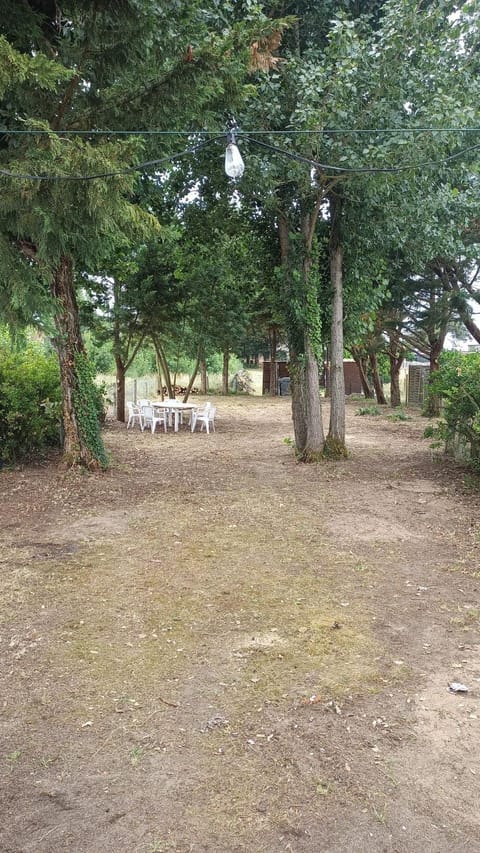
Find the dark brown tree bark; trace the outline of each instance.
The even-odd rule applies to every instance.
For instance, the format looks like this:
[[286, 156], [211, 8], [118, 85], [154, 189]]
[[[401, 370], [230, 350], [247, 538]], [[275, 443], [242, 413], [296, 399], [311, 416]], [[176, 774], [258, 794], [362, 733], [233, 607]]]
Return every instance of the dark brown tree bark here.
[[278, 366], [276, 358], [277, 342], [277, 326], [272, 324], [269, 328], [270, 359], [270, 370], [269, 393], [272, 396], [278, 396]]
[[125, 383], [126, 371], [124, 363], [120, 356], [116, 355], [115, 357], [116, 373], [116, 417], [118, 421], [123, 422], [125, 421], [125, 408], [126, 404]]
[[205, 396], [208, 392], [208, 380], [207, 367], [206, 363], [205, 358], [203, 358], [200, 365], [200, 393]]
[[222, 394], [228, 395], [229, 389], [229, 367], [230, 351], [228, 347], [226, 347], [223, 352], [223, 357], [222, 380]]
[[401, 397], [399, 379], [400, 369], [403, 362], [403, 358], [397, 359], [390, 357], [390, 401], [392, 409], [401, 406]]
[[167, 390], [168, 399], [174, 399], [175, 396], [170, 373], [165, 353], [161, 344], [156, 335], [152, 335], [151, 337], [154, 347], [157, 359], [161, 367]]
[[358, 347], [351, 347], [352, 356], [359, 370], [359, 374], [363, 392], [366, 399], [371, 399], [375, 396], [368, 380], [367, 369], [367, 356], [360, 354]]
[[376, 352], [371, 352], [369, 355], [369, 359], [372, 373], [372, 377], [377, 403], [381, 405], [386, 405], [387, 403], [383, 388], [383, 384], [380, 377], [378, 367], [378, 360]]
[[[64, 440], [64, 461], [69, 465], [79, 465], [94, 470], [105, 466], [101, 458], [104, 453], [99, 424], [97, 433], [89, 441], [79, 422], [77, 408], [80, 383], [78, 371], [78, 356], [85, 358], [85, 350], [80, 329], [78, 308], [73, 280], [73, 263], [70, 257], [62, 256], [52, 280], [51, 292], [56, 302], [55, 323], [56, 327], [55, 344], [59, 360], [62, 395], [62, 405]], [[95, 416], [92, 423], [96, 423]]]
[[188, 384], [187, 389], [185, 393], [183, 398], [183, 402], [186, 403], [187, 402], [197, 375], [203, 356], [203, 347], [201, 344], [198, 349], [197, 359]]
[[[478, 266], [470, 281], [466, 280], [465, 273], [460, 272], [454, 264], [450, 264], [440, 260], [435, 260], [431, 265], [433, 270], [441, 282], [445, 292], [454, 293], [458, 294], [460, 298], [456, 302], [456, 309], [460, 319], [471, 336], [475, 339], [477, 343], [480, 343], [480, 328], [474, 320], [470, 313], [468, 305], [468, 298], [475, 297], [474, 288], [475, 282], [478, 281], [479, 270]], [[476, 301], [479, 302], [477, 291], [476, 297]]]
[[163, 374], [161, 362], [157, 351], [155, 350], [156, 367], [157, 379], [157, 394], [162, 400], [164, 399], [163, 382]]
[[[431, 342], [429, 361], [430, 367], [430, 377], [433, 377], [434, 373], [440, 369], [439, 359], [443, 349], [446, 335], [442, 335], [438, 340]], [[437, 417], [440, 415], [441, 405], [441, 401], [438, 395], [429, 392], [423, 408], [423, 414], [428, 417]]]
[[132, 347], [132, 337], [129, 332], [123, 338], [121, 324], [116, 309], [121, 303], [121, 284], [116, 280], [113, 281], [113, 297], [114, 301], [113, 322], [113, 351], [116, 367], [116, 417], [118, 421], [125, 422], [125, 413], [126, 395], [125, 390], [126, 374], [143, 342], [145, 336], [142, 334], [138, 337], [136, 345]]

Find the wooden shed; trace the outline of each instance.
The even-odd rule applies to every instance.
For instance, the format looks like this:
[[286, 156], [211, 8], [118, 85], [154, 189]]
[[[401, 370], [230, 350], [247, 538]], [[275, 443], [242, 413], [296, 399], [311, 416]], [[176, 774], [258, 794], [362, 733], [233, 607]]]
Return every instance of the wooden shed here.
[[[345, 395], [347, 396], [353, 394], [362, 394], [363, 392], [358, 365], [356, 363], [353, 359], [346, 359], [343, 363], [345, 387]], [[324, 387], [329, 388], [329, 364], [325, 362], [324, 369]]]
[[[264, 361], [263, 364], [262, 390], [262, 394], [270, 394], [271, 361]], [[279, 361], [275, 363], [277, 374], [277, 394], [279, 394], [278, 382], [282, 379], [290, 376], [288, 363], [284, 361]]]

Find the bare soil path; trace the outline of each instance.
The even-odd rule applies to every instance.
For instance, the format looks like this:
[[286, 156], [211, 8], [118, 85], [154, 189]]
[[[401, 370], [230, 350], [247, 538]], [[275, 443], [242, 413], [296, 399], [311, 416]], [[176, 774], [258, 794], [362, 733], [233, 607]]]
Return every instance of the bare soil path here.
[[[288, 399], [234, 398], [220, 402], [217, 434], [142, 434], [111, 423], [105, 431], [113, 467], [102, 476], [60, 471], [55, 460], [0, 474], [0, 815], [1, 853], [167, 853], [231, 853], [329, 852], [448, 853], [480, 850], [480, 556], [480, 500], [458, 469], [432, 456], [418, 415], [405, 422], [355, 416], [358, 403], [348, 406], [349, 460], [312, 466], [297, 465], [284, 438], [292, 434]], [[448, 692], [451, 681], [468, 685], [468, 694]]]

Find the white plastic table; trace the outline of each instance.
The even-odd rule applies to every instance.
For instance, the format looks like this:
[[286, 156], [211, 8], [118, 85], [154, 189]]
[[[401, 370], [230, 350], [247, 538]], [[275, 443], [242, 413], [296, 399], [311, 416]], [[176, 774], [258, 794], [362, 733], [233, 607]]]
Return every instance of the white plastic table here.
[[[163, 409], [167, 411], [168, 415], [173, 415], [174, 423], [174, 431], [178, 432], [180, 420], [180, 414], [187, 410], [191, 412], [198, 407], [198, 404], [190, 403], [184, 403], [180, 401], [171, 399], [166, 399], [162, 401], [152, 401], [151, 404], [154, 408]], [[192, 423], [193, 425], [193, 418]]]

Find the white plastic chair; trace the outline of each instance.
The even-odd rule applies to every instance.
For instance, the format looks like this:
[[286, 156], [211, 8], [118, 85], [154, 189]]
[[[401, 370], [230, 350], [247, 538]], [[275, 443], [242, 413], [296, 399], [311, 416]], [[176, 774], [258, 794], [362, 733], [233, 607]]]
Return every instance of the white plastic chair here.
[[201, 432], [205, 428], [208, 435], [211, 426], [215, 433], [215, 423], [216, 407], [209, 402], [206, 402], [204, 406], [192, 411], [192, 427], [191, 425], [192, 432], [194, 431], [198, 422], [201, 422]]
[[127, 410], [128, 414], [127, 429], [135, 425], [135, 422], [138, 422], [139, 426], [143, 431], [143, 426], [142, 415], [140, 407], [131, 402], [127, 402]]
[[146, 426], [150, 425], [152, 434], [155, 432], [156, 425], [159, 423], [163, 423], [165, 432], [167, 432], [167, 412], [162, 409], [154, 409], [151, 405], [141, 407], [141, 412], [143, 421], [142, 432]]
[[141, 409], [142, 408], [146, 406], [150, 406], [151, 405], [151, 401], [148, 399], [139, 399], [138, 401], [138, 405]]

